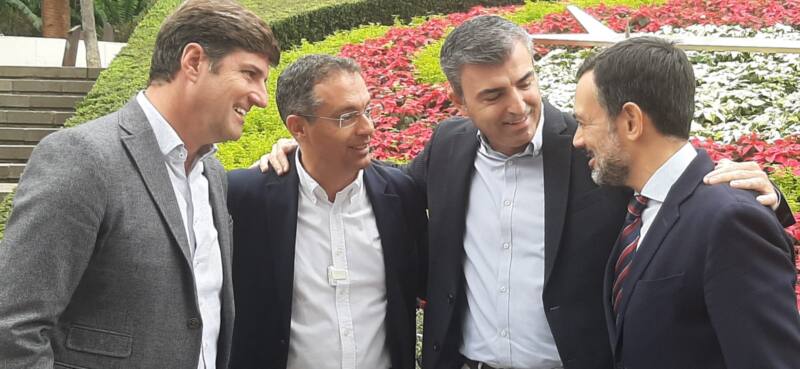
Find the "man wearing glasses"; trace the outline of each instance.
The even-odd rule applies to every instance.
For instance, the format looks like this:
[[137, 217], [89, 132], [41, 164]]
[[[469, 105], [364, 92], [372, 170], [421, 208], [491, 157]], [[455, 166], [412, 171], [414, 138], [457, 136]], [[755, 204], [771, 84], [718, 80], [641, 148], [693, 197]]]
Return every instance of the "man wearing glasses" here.
[[232, 364], [234, 368], [393, 368], [414, 369], [415, 317], [416, 298], [424, 289], [426, 266], [427, 219], [423, 202], [410, 179], [397, 169], [371, 165], [368, 145], [374, 129], [369, 106], [370, 96], [357, 64], [350, 59], [321, 55], [310, 55], [300, 59], [286, 69], [278, 80], [276, 100], [279, 113], [287, 128], [299, 144], [299, 150], [288, 159], [294, 164], [287, 176], [277, 176], [275, 172], [261, 173], [258, 169], [240, 170], [229, 173], [228, 207], [234, 222], [234, 290], [237, 297]]

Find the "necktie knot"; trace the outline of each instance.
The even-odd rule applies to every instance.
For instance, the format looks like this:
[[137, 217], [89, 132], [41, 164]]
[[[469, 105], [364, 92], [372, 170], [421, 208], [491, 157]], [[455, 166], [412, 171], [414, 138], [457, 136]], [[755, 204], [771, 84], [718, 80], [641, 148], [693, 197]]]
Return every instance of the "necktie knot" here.
[[646, 208], [649, 201], [647, 197], [640, 195], [635, 195], [630, 201], [628, 205], [628, 212], [635, 217], [639, 217], [644, 209]]

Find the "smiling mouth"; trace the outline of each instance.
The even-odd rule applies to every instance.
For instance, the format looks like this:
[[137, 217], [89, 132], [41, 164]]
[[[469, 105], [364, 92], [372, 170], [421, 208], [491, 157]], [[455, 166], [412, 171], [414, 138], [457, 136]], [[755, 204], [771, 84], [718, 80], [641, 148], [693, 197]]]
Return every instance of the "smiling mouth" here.
[[503, 125], [507, 125], [511, 126], [518, 125], [525, 123], [530, 117], [533, 111], [529, 111], [522, 115], [521, 118], [515, 121], [509, 121], [503, 122]]
[[237, 115], [238, 113], [238, 115], [243, 118], [247, 113], [247, 110], [243, 109], [245, 108], [238, 107], [234, 107], [233, 109]]

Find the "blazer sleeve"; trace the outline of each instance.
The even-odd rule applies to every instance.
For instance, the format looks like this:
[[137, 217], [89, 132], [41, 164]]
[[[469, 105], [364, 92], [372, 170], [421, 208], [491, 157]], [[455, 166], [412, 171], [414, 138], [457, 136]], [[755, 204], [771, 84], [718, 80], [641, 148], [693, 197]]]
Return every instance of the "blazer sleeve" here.
[[68, 304], [92, 256], [103, 220], [107, 195], [101, 172], [100, 154], [92, 149], [77, 131], [70, 130], [53, 134], [44, 139], [34, 150], [19, 184], [4, 238], [0, 246], [0, 296], [0, 368], [53, 368], [53, 351], [48, 338], [44, 333], [53, 327]]
[[793, 285], [796, 278], [795, 268], [785, 250], [789, 246], [780, 226], [766, 209], [754, 204], [734, 203], [719, 210], [709, 234], [704, 283], [704, 293], [711, 322], [717, 334], [726, 363], [729, 368], [795, 368], [800, 360], [800, 319]]

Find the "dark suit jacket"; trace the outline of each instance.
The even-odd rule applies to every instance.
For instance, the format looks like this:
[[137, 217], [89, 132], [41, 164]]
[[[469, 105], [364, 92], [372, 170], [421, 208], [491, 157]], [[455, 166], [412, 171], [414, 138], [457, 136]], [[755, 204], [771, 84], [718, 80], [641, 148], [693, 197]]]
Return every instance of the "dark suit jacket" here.
[[[202, 323], [195, 290], [192, 255], [178, 205], [158, 143], [141, 107], [133, 100], [118, 111], [90, 122], [49, 135], [36, 148], [22, 177], [0, 251], [0, 336], [0, 368], [175, 368], [196, 369], [202, 342]], [[220, 247], [223, 277], [217, 368], [227, 367], [234, 317], [231, 260], [230, 220], [225, 202], [226, 179], [224, 170], [216, 158], [210, 157], [203, 161], [209, 188], [209, 198]]]
[[[234, 289], [237, 300], [232, 361], [232, 368], [282, 369], [286, 367], [289, 345], [294, 259], [299, 183], [296, 167], [292, 166], [288, 175], [278, 177], [273, 171], [262, 174], [256, 169], [229, 172], [229, 209], [234, 221]], [[374, 212], [384, 254], [387, 295], [386, 331], [392, 367], [398, 369], [413, 369], [416, 337], [415, 322], [416, 299], [424, 290], [427, 243], [427, 222], [423, 199], [415, 191], [411, 179], [395, 168], [371, 165], [364, 170], [364, 184]]]
[[[545, 281], [543, 295], [547, 318], [565, 368], [609, 368], [613, 365], [603, 311], [602, 290], [604, 266], [621, 226], [630, 192], [619, 188], [600, 188], [592, 181], [585, 154], [573, 148], [571, 141], [576, 128], [575, 120], [544, 102], [543, 152], [545, 195]], [[462, 323], [466, 302], [463, 270], [464, 252], [463, 243], [467, 201], [478, 147], [477, 129], [469, 119], [455, 118], [440, 124], [425, 149], [407, 169], [420, 187], [420, 191], [427, 194], [430, 222], [430, 258], [428, 300], [425, 312], [423, 362], [425, 369], [460, 368], [461, 359], [458, 350], [462, 337]]]
[[615, 320], [611, 313], [610, 290], [618, 249], [611, 255], [606, 271], [604, 300], [610, 336], [617, 358], [623, 362], [625, 368], [638, 369], [679, 368], [683, 369], [742, 368], [797, 368], [800, 364], [800, 322], [794, 290], [795, 268], [790, 258], [792, 245], [774, 214], [757, 202], [752, 193], [733, 189], [726, 185], [709, 186], [702, 184], [702, 178], [714, 165], [703, 150], [698, 155], [671, 189], [635, 255], [630, 273], [624, 283], [619, 318]]

